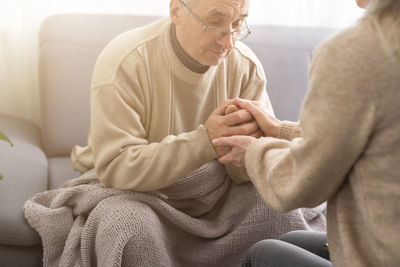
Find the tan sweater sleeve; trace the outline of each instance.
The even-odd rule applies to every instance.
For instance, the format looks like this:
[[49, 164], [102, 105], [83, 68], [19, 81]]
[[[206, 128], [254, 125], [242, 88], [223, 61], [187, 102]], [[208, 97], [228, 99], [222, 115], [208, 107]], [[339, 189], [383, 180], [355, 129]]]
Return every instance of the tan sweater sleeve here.
[[290, 142], [282, 139], [268, 138], [263, 138], [256, 141], [249, 146], [245, 159], [246, 166], [251, 180], [267, 203], [277, 210], [286, 211], [301, 207], [313, 207], [329, 199], [339, 188], [355, 162], [360, 156], [366, 146], [375, 122], [375, 108], [373, 87], [369, 83], [363, 69], [363, 65], [357, 62], [356, 56], [344, 47], [337, 47], [335, 43], [322, 45], [314, 54], [310, 70], [310, 85], [300, 117], [300, 125], [302, 132], [302, 137], [294, 139]]
[[108, 84], [91, 89], [91, 137], [94, 162], [97, 175], [105, 186], [120, 189], [140, 191], [149, 191], [158, 189], [172, 184], [191, 171], [196, 169], [205, 163], [216, 158], [216, 154], [209, 140], [206, 130], [203, 126], [199, 126], [196, 130], [175, 136], [169, 135], [159, 142], [149, 143], [147, 139], [147, 134], [144, 127], [145, 113], [144, 101], [139, 91], [133, 93], [129, 90], [122, 90], [118, 84]]

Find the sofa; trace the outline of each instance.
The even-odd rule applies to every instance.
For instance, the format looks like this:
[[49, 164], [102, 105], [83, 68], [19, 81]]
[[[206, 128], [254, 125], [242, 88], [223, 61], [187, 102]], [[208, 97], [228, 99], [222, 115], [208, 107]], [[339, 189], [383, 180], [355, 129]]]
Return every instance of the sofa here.
[[[158, 17], [115, 14], [62, 14], [49, 17], [42, 23], [40, 32], [39, 59], [39, 75], [41, 102], [41, 126], [20, 118], [0, 114], [0, 129], [7, 133], [14, 144], [13, 148], [4, 142], [0, 142], [0, 171], [4, 176], [0, 184], [0, 266], [41, 266], [42, 247], [40, 237], [25, 221], [22, 208], [27, 199], [39, 192], [56, 188], [68, 179], [76, 177], [80, 174], [73, 170], [69, 156], [73, 145], [86, 145], [89, 128], [89, 91], [92, 71], [97, 57], [106, 44], [119, 33], [154, 21]], [[335, 29], [285, 27], [265, 25], [252, 25], [252, 35], [245, 41], [253, 50], [262, 62], [268, 80], [267, 89], [277, 117], [283, 120], [297, 121], [302, 101], [308, 86], [307, 75], [312, 52], [316, 45], [336, 31]]]

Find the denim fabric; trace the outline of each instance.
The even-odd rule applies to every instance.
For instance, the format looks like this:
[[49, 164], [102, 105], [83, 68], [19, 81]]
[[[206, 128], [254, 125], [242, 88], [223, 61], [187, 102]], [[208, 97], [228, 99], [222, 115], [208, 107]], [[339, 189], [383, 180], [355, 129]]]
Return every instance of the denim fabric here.
[[290, 267], [294, 266], [303, 267], [333, 267], [333, 264], [329, 260], [329, 253], [326, 244], [326, 233], [303, 231], [293, 231], [282, 236], [280, 240], [264, 240], [258, 242], [250, 248], [242, 264], [242, 267]]

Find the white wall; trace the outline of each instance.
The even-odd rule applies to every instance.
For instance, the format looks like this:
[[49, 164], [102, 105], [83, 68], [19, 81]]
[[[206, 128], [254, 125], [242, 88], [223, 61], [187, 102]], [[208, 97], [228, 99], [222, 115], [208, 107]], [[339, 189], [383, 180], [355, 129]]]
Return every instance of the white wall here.
[[[159, 15], [164, 16], [168, 15], [169, 0], [0, 0], [0, 113], [13, 115], [30, 120], [40, 126], [40, 105], [37, 72], [38, 31], [40, 23], [46, 16], [57, 13], [76, 12], [125, 13]], [[338, 28], [350, 25], [363, 14], [356, 6], [355, 1], [349, 0], [252, 0], [249, 19], [249, 24], [275, 24], [320, 27], [331, 27]]]

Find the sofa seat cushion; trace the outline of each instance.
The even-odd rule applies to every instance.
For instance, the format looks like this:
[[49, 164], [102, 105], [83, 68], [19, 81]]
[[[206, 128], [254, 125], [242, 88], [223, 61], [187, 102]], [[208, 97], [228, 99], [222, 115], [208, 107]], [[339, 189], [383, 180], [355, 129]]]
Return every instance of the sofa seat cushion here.
[[0, 245], [0, 267], [15, 267], [24, 266], [35, 267], [39, 267], [43, 266], [42, 259], [42, 245], [41, 244], [34, 246], [30, 247], [14, 246], [4, 246]]
[[40, 243], [40, 239], [37, 233], [29, 226], [24, 217], [23, 210], [23, 206], [26, 201], [36, 193], [47, 190], [47, 159], [41, 147], [38, 127], [27, 121], [10, 116], [0, 115], [0, 124], [1, 130], [5, 132], [13, 142], [14, 148], [5, 142], [0, 142], [0, 171], [4, 176], [0, 183], [0, 245], [28, 246], [32, 246]]

